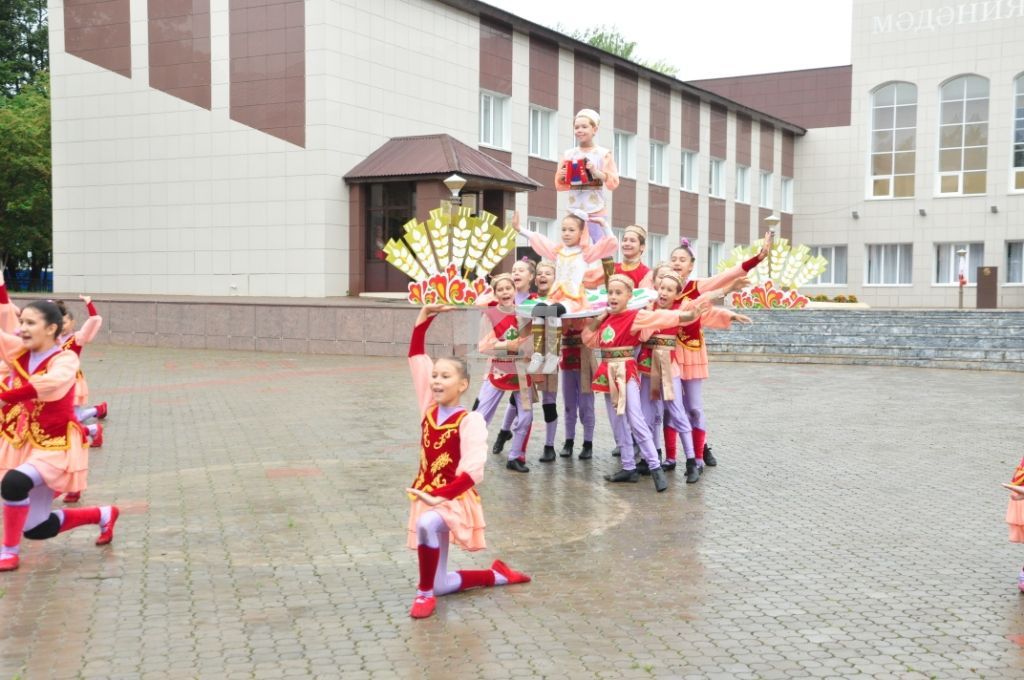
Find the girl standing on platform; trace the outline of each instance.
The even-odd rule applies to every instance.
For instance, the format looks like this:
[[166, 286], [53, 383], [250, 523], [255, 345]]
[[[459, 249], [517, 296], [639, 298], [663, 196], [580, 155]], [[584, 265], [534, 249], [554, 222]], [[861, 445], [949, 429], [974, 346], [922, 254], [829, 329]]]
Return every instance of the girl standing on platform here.
[[637, 225], [630, 225], [625, 228], [620, 245], [620, 251], [622, 255], [622, 261], [615, 264], [615, 273], [624, 274], [633, 280], [635, 288], [653, 288], [653, 281], [652, 271], [641, 261], [645, 250], [647, 232], [644, 227]]
[[460, 404], [460, 399], [469, 386], [467, 363], [457, 357], [445, 357], [433, 362], [425, 351], [426, 333], [437, 313], [446, 309], [442, 306], [432, 305], [422, 308], [413, 331], [409, 351], [409, 362], [421, 416], [421, 441], [419, 473], [411, 487], [406, 489], [411, 501], [408, 529], [408, 546], [418, 552], [419, 582], [409, 616], [424, 619], [434, 613], [437, 596], [472, 588], [530, 582], [530, 577], [512, 569], [500, 560], [495, 560], [489, 570], [447, 571], [449, 541], [470, 552], [485, 549], [484, 522], [481, 499], [475, 487], [482, 480], [485, 466], [487, 433], [484, 419], [478, 412], [467, 412]]
[[[536, 298], [537, 294], [532, 291], [533, 284], [536, 274], [536, 266], [531, 259], [524, 257], [512, 265], [511, 274], [515, 289], [515, 295], [514, 304], [517, 306], [526, 300]], [[511, 441], [513, 436], [512, 432], [518, 412], [511, 397], [506, 408], [501, 428], [498, 433], [496, 440], [492, 448], [492, 453], [496, 455], [501, 453], [506, 442]]]
[[[710, 447], [706, 448], [706, 424], [702, 395], [703, 382], [708, 378], [708, 357], [702, 329], [702, 318], [698, 319], [680, 328], [675, 354], [682, 381], [684, 405], [692, 427], [692, 439], [698, 467], [718, 465], [710, 451]], [[765, 235], [762, 247], [755, 256], [728, 270], [705, 278], [690, 279], [695, 263], [695, 256], [687, 238], [682, 239], [681, 245], [672, 251], [670, 261], [673, 269], [685, 282], [681, 296], [682, 300], [693, 300], [699, 298], [703, 291], [718, 288], [728, 288], [761, 262], [770, 253], [773, 235], [770, 230]], [[732, 320], [749, 323], [749, 319], [723, 308], [716, 308], [710, 311], [717, 323], [724, 323], [725, 329]]]
[[0, 548], [0, 571], [16, 570], [20, 564], [19, 549], [22, 536], [37, 540], [47, 539], [82, 525], [95, 524], [101, 528], [96, 545], [110, 544], [119, 512], [116, 505], [51, 511], [54, 494], [84, 490], [87, 482], [88, 454], [86, 440], [73, 410], [74, 390], [80, 360], [74, 352], [62, 349], [57, 337], [64, 322], [60, 309], [53, 302], [31, 302], [21, 313], [19, 338], [0, 333], [0, 356], [8, 365], [12, 381], [0, 394], [0, 405], [24, 410], [15, 421], [24, 423], [13, 432], [5, 432], [5, 438], [26, 441], [29, 447], [27, 459], [15, 468], [7, 471], [0, 482], [0, 496], [3, 500], [3, 539]]
[[530, 336], [525, 331], [528, 326], [521, 326], [515, 310], [515, 289], [512, 276], [506, 273], [495, 276], [490, 282], [498, 305], [482, 307], [484, 318], [481, 323], [481, 339], [478, 345], [478, 351], [490, 355], [487, 377], [480, 390], [478, 398], [473, 410], [479, 412], [488, 424], [493, 417], [505, 394], [510, 393], [517, 412], [514, 422], [512, 442], [506, 467], [517, 472], [530, 472], [525, 463], [525, 443], [532, 425], [532, 395], [531, 380], [526, 374], [521, 349]]
[[[595, 374], [593, 385], [595, 391], [605, 393], [609, 408], [614, 408], [619, 416], [624, 416], [651, 474], [657, 492], [667, 489], [667, 480], [655, 450], [651, 431], [644, 417], [639, 385], [640, 381], [635, 356], [637, 346], [659, 329], [691, 321], [708, 305], [707, 299], [702, 299], [695, 303], [688, 301], [681, 303], [687, 309], [671, 310], [628, 310], [627, 306], [633, 292], [632, 278], [617, 273], [608, 280], [608, 311], [589, 321], [583, 331], [583, 339], [586, 346], [601, 349], [602, 361]], [[609, 482], [637, 482], [638, 474], [633, 456], [624, 451], [621, 459], [622, 469], [613, 475], [605, 476]]]

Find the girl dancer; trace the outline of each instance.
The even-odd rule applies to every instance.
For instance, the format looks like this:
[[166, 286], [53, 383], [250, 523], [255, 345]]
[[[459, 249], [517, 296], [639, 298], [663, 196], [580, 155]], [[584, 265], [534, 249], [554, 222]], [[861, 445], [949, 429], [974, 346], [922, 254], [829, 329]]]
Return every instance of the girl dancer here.
[[567, 458], [573, 455], [577, 419], [582, 423], [583, 441], [579, 456], [579, 460], [590, 460], [593, 454], [593, 438], [596, 421], [595, 414], [594, 395], [592, 384], [595, 365], [591, 348], [583, 346], [582, 331], [588, 319], [568, 319], [563, 321], [562, 354], [560, 365], [563, 397], [563, 409], [565, 421], [565, 439], [559, 455]]
[[[553, 462], [556, 456], [554, 446], [558, 422], [557, 402], [558, 374], [548, 373], [538, 377], [537, 386], [540, 391], [545, 424], [545, 443], [540, 462]], [[555, 266], [553, 262], [543, 259], [536, 267], [536, 280], [537, 294], [542, 297], [546, 297], [550, 293], [555, 281]], [[539, 325], [542, 333], [552, 334], [561, 333], [561, 328], [540, 323], [535, 318], [533, 328], [535, 334]], [[542, 343], [549, 344], [547, 338], [543, 338]], [[535, 335], [535, 351], [537, 347]]]
[[641, 261], [646, 245], [646, 229], [638, 225], [630, 225], [625, 228], [620, 247], [623, 260], [615, 265], [615, 273], [621, 273], [632, 279], [634, 283], [634, 288], [653, 288], [652, 271]]
[[[64, 320], [60, 341], [64, 349], [73, 351], [80, 357], [85, 345], [93, 341], [101, 328], [103, 321], [89, 296], [78, 296], [86, 305], [89, 316], [80, 330], [75, 331], [76, 321], [62, 300], [54, 301], [63, 312]], [[88, 406], [89, 388], [83, 371], [80, 370], [77, 375], [75, 399], [75, 412], [80, 424], [94, 417], [100, 420], [105, 419], [108, 411], [106, 401], [93, 406]], [[84, 425], [91, 440], [91, 448], [100, 448], [103, 444], [103, 428], [100, 423]], [[66, 496], [64, 502], [75, 502]]]
[[[564, 153], [562, 162], [555, 174], [555, 187], [557, 191], [569, 191], [569, 212], [581, 211], [586, 215], [585, 219], [588, 233], [585, 242], [596, 243], [602, 238], [612, 234], [605, 224], [607, 212], [605, 189], [612, 192], [619, 186], [619, 178], [613, 155], [609, 149], [597, 145], [595, 139], [600, 123], [600, 115], [592, 109], [582, 109], [575, 116], [573, 126], [574, 136], [578, 144]], [[602, 256], [602, 271], [588, 281], [588, 287], [594, 288], [600, 285], [602, 275], [605, 280], [614, 272], [614, 262], [610, 254]]]
[[529, 337], [519, 325], [514, 303], [515, 289], [512, 276], [506, 273], [495, 276], [491, 282], [498, 305], [484, 307], [479, 351], [491, 356], [486, 380], [483, 384], [473, 410], [479, 412], [488, 425], [505, 393], [510, 393], [517, 412], [508, 461], [505, 467], [518, 472], [530, 472], [525, 463], [525, 444], [532, 422], [532, 405], [531, 382], [525, 372], [520, 350]]
[[[613, 253], [618, 245], [613, 235], [605, 235], [591, 245], [584, 241], [587, 214], [575, 211], [563, 218], [561, 228], [562, 244], [556, 244], [540, 234], [521, 227], [518, 212], [514, 214], [512, 225], [515, 230], [525, 236], [533, 249], [544, 257], [555, 262], [555, 279], [551, 292], [546, 298], [546, 303], [535, 305], [533, 316], [545, 318], [549, 326], [557, 328], [561, 325], [560, 317], [568, 312], [577, 312], [587, 308], [584, 279], [587, 265]], [[553, 373], [558, 366], [561, 334], [556, 332], [549, 335], [554, 338], [554, 347], [548, 347], [541, 373]]]
[[[583, 340], [588, 346], [601, 349], [602, 361], [595, 374], [593, 389], [606, 394], [606, 401], [620, 416], [624, 415], [643, 458], [648, 465], [657, 492], [667, 489], [667, 479], [654, 448], [652, 435], [643, 414], [635, 354], [636, 347], [658, 329], [675, 326], [693, 320], [708, 304], [706, 297], [696, 303], [684, 302], [685, 310], [628, 310], [627, 306], [633, 291], [632, 279], [617, 273], [608, 280], [608, 311], [589, 321], [583, 332]], [[622, 470], [605, 478], [611, 482], [636, 482], [638, 477], [633, 456], [622, 455]]]
[[51, 511], [54, 493], [81, 491], [86, 487], [88, 454], [84, 435], [73, 411], [74, 389], [80, 360], [74, 352], [62, 349], [57, 339], [64, 320], [55, 303], [40, 301], [31, 303], [21, 312], [19, 339], [0, 333], [0, 356], [8, 365], [11, 376], [10, 388], [0, 392], [0, 403], [23, 409], [24, 427], [14, 434], [25, 439], [30, 449], [26, 461], [5, 473], [0, 484], [0, 494], [3, 500], [3, 538], [0, 550], [0, 571], [10, 571], [18, 568], [20, 562], [19, 551], [21, 537], [42, 540], [85, 524], [98, 524], [101, 530], [96, 545], [110, 544], [119, 512], [117, 506], [108, 506]]
[[[692, 427], [692, 439], [698, 467], [718, 465], [709, 448], [705, 449], [706, 435], [706, 422], [704, 414], [702, 394], [703, 381], [708, 378], [708, 357], [701, 326], [701, 318], [680, 328], [675, 355], [676, 361], [680, 368], [683, 390], [684, 405]], [[743, 263], [723, 272], [706, 278], [690, 279], [696, 259], [688, 240], [684, 238], [680, 246], [672, 251], [670, 262], [675, 272], [686, 282], [680, 297], [685, 300], [698, 299], [704, 290], [728, 287], [760, 263], [770, 253], [773, 234], [770, 230], [765, 235], [763, 245], [757, 254]], [[721, 315], [729, 310], [715, 311]]]
[[[517, 306], [526, 300], [536, 298], [536, 294], [531, 291], [536, 273], [536, 267], [533, 261], [526, 257], [524, 257], [512, 265], [511, 274], [515, 288], [515, 297], [514, 304]], [[496, 455], [501, 453], [506, 442], [511, 441], [513, 436], [512, 431], [517, 414], [517, 410], [512, 399], [510, 397], [503, 420], [502, 426], [498, 433], [496, 440], [492, 448], [492, 453]]]
[[486, 424], [480, 414], [467, 412], [458, 402], [469, 386], [468, 370], [464, 361], [455, 357], [445, 357], [433, 362], [425, 351], [425, 337], [432, 320], [445, 307], [434, 305], [422, 308], [413, 331], [409, 351], [409, 362], [422, 421], [420, 427], [422, 433], [419, 473], [411, 487], [406, 489], [411, 501], [408, 529], [408, 547], [418, 550], [419, 582], [410, 613], [412, 618], [426, 618], [434, 613], [437, 596], [472, 588], [530, 582], [530, 577], [509, 567], [500, 560], [495, 560], [488, 570], [447, 572], [449, 540], [470, 552], [485, 548], [484, 530], [485, 526], [480, 497], [475, 487], [483, 478], [486, 456]]

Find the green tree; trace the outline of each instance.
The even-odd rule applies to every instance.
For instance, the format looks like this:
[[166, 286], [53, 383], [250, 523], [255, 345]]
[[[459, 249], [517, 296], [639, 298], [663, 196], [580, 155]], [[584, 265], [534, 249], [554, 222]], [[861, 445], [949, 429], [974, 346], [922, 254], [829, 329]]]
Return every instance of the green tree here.
[[36, 73], [49, 69], [48, 56], [47, 0], [0, 0], [0, 95], [9, 97], [18, 93], [22, 87], [34, 81]]
[[651, 61], [642, 59], [636, 56], [637, 42], [628, 40], [616, 27], [602, 25], [582, 30], [568, 31], [560, 26], [555, 28], [573, 38], [597, 48], [638, 64], [673, 77], [678, 73], [679, 68], [663, 60]]
[[0, 260], [11, 279], [17, 270], [29, 269], [29, 288], [41, 289], [43, 271], [49, 267], [52, 255], [52, 225], [49, 79], [47, 72], [41, 71], [14, 96], [0, 99]]

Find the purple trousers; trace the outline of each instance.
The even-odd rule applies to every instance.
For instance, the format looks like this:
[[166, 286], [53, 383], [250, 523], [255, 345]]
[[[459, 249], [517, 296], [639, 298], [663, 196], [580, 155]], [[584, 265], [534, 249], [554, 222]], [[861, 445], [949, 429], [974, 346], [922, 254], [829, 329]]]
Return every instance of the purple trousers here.
[[[516, 406], [509, 404], [506, 408], [505, 415], [503, 421], [502, 430], [510, 431], [514, 431], [516, 427], [518, 412]], [[554, 446], [557, 430], [557, 420], [549, 421], [545, 418], [545, 446]], [[550, 392], [544, 391], [542, 394], [542, 404], [557, 404], [557, 392]]]
[[575, 440], [575, 432], [578, 418], [582, 423], [583, 429], [583, 441], [592, 442], [596, 423], [594, 397], [593, 392], [583, 393], [581, 389], [581, 374], [579, 370], [563, 370], [561, 372], [561, 381], [563, 396], [563, 414], [565, 425], [565, 438]]
[[[508, 454], [509, 460], [517, 458], [525, 458], [525, 443], [532, 425], [533, 415], [532, 408], [524, 409], [520, 399], [520, 392], [513, 392], [512, 397], [518, 415], [514, 418], [513, 437]], [[488, 381], [481, 388], [478, 398], [479, 402], [476, 411], [482, 414], [486, 423], [490, 423], [500, 403], [509, 393], [505, 391], [500, 390]]]
[[707, 430], [702, 396], [702, 387], [705, 379], [697, 379], [685, 380], [681, 380], [683, 390], [682, 403], [686, 414], [692, 427], [701, 430]]
[[[618, 418], [624, 425], [626, 430], [632, 430], [632, 438], [640, 450], [641, 456], [652, 470], [660, 467], [660, 462], [654, 444], [652, 432], [644, 416], [640, 386], [636, 380], [631, 380], [626, 383], [625, 396], [626, 407], [624, 416]], [[636, 464], [631, 445], [627, 448], [621, 448], [621, 458], [622, 468], [626, 470], [634, 470]], [[615, 413], [615, 408], [611, 400], [610, 395], [606, 395], [606, 405], [610, 415]]]
[[[675, 429], [682, 442], [686, 459], [695, 458], [692, 436], [692, 428], [686, 411], [683, 404], [683, 387], [679, 378], [673, 378], [673, 385], [674, 399], [669, 401], [659, 400], [651, 400], [650, 395], [650, 376], [641, 374], [641, 392], [645, 415], [650, 426], [661, 428], [662, 424]], [[657, 415], [660, 411], [663, 415], [662, 423], [657, 423]]]

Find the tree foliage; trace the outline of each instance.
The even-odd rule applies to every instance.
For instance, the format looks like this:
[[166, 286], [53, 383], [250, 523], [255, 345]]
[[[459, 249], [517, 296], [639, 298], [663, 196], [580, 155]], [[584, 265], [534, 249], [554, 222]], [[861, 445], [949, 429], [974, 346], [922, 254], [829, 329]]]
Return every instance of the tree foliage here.
[[560, 26], [556, 29], [573, 38], [597, 48], [638, 64], [673, 77], [677, 74], [679, 69], [665, 60], [650, 61], [639, 58], [636, 54], [637, 42], [629, 40], [614, 26], [601, 25], [582, 30], [568, 31]]
[[47, 0], [0, 0], [0, 94], [7, 97], [14, 96], [26, 85], [33, 82], [37, 72], [48, 70], [48, 45]]
[[22, 86], [20, 93], [8, 98], [0, 98], [0, 260], [12, 277], [20, 268], [29, 270], [29, 287], [40, 288], [43, 271], [50, 266], [52, 247], [51, 175], [49, 82], [47, 71], [37, 72], [33, 81]]

